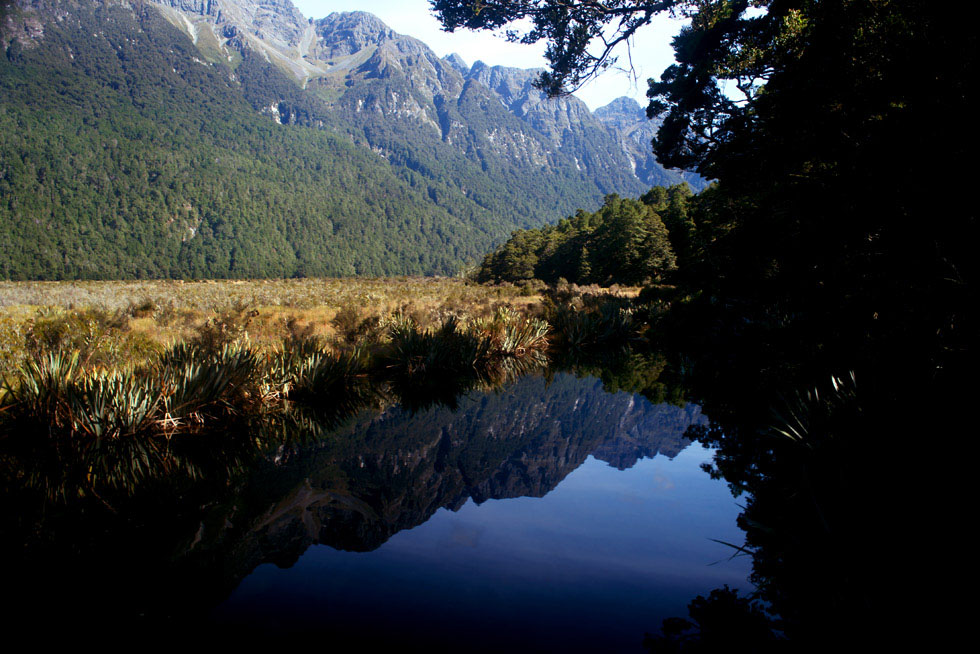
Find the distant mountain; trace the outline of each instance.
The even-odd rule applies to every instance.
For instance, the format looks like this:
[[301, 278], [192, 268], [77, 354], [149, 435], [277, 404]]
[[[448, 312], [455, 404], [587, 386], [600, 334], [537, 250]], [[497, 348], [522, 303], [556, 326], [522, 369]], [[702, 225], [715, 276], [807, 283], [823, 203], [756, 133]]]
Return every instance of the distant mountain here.
[[627, 156], [636, 175], [650, 186], [667, 186], [687, 182], [693, 189], [700, 190], [705, 186], [705, 180], [695, 173], [664, 169], [657, 161], [652, 151], [652, 142], [660, 125], [660, 120], [649, 120], [644, 109], [633, 98], [621, 97], [598, 109], [593, 114], [595, 118], [617, 135], [621, 146]]
[[640, 113], [603, 109], [593, 114], [575, 97], [547, 101], [530, 84], [536, 72], [466, 63], [456, 55], [440, 59], [423, 42], [397, 33], [366, 12], [339, 13], [309, 21], [287, 0], [160, 0], [132, 3], [115, 0], [12, 0], [0, 19], [0, 206], [0, 278], [206, 277], [452, 273], [472, 263], [514, 229], [538, 226], [599, 203], [605, 194], [639, 195], [652, 183], [675, 183], [682, 177], [656, 165], [649, 152], [653, 126]]

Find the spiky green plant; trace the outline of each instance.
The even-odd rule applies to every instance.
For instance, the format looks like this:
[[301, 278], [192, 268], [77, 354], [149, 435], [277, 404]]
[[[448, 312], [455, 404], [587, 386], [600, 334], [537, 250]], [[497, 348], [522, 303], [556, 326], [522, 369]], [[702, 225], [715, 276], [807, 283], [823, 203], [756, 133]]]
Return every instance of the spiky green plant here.
[[48, 433], [99, 438], [114, 438], [152, 431], [162, 399], [161, 387], [151, 377], [142, 372], [98, 370], [84, 374], [79, 365], [79, 351], [51, 352], [38, 359], [28, 360], [13, 381], [4, 381], [3, 404], [15, 421], [46, 426]]
[[776, 421], [772, 428], [774, 433], [808, 449], [813, 449], [822, 441], [833, 438], [836, 433], [842, 431], [841, 424], [856, 423], [861, 410], [861, 404], [858, 399], [856, 375], [853, 370], [845, 375], [830, 377], [830, 385], [826, 387], [815, 386], [784, 401], [783, 406], [779, 409], [774, 410]]
[[521, 318], [508, 322], [504, 327], [499, 349], [502, 354], [522, 356], [528, 352], [542, 350], [547, 347], [547, 335], [551, 326], [545, 321], [532, 318]]
[[310, 361], [328, 352], [328, 349], [320, 337], [310, 335], [292, 336], [285, 339], [277, 349], [271, 353], [266, 362], [265, 375], [264, 381], [269, 395], [288, 396], [296, 382], [296, 378], [310, 365]]
[[396, 320], [389, 329], [390, 341], [386, 355], [387, 367], [396, 373], [411, 376], [430, 373], [455, 373], [472, 368], [485, 353], [487, 346], [480, 338], [463, 331], [460, 320], [454, 315], [449, 315], [436, 330], [420, 329], [414, 321], [403, 318]]
[[368, 406], [378, 406], [382, 400], [382, 392], [368, 373], [370, 358], [362, 348], [355, 348], [350, 350], [338, 352], [322, 351], [307, 358], [298, 365], [288, 397], [287, 412], [292, 413], [292, 417], [302, 423], [311, 423], [317, 425], [316, 432], [333, 427]]
[[334, 353], [326, 350], [315, 353], [305, 358], [296, 366], [290, 395], [291, 399], [303, 398], [326, 397], [349, 385], [356, 379], [366, 375], [365, 356], [362, 350], [356, 348], [344, 353]]
[[50, 432], [69, 428], [71, 424], [66, 398], [73, 388], [80, 371], [78, 350], [69, 352], [57, 351], [48, 353], [38, 358], [28, 359], [19, 370], [13, 380], [3, 379], [3, 399], [4, 413], [9, 413], [15, 421], [27, 421], [46, 426]]
[[472, 327], [474, 332], [487, 342], [484, 348], [488, 356], [521, 356], [532, 351], [546, 349], [548, 342], [546, 337], [551, 327], [546, 321], [534, 318], [529, 318], [508, 307], [501, 307], [491, 317], [475, 321]]
[[166, 420], [202, 422], [205, 418], [240, 414], [261, 399], [260, 377], [262, 372], [260, 355], [245, 343], [228, 343], [215, 353], [186, 344], [179, 344], [161, 357], [158, 373], [161, 377], [165, 390], [164, 411]]
[[102, 371], [80, 378], [68, 387], [64, 404], [71, 422], [72, 435], [81, 435], [101, 439], [109, 439], [148, 433], [155, 431], [158, 411], [163, 402], [163, 396], [160, 386], [152, 377], [142, 373], [113, 371], [109, 372]]

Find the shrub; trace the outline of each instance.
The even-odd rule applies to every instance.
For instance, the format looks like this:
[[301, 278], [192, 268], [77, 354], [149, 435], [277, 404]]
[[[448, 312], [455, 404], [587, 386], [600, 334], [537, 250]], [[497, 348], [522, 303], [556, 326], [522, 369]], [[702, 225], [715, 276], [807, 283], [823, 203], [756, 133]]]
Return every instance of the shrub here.
[[348, 303], [341, 308], [331, 320], [330, 323], [336, 330], [340, 339], [349, 344], [354, 344], [358, 337], [360, 321], [360, 313], [357, 307], [352, 303]]
[[150, 340], [143, 335], [129, 333], [129, 316], [123, 311], [110, 311], [98, 309], [85, 309], [62, 312], [42, 312], [28, 323], [24, 335], [24, 346], [26, 355], [33, 358], [40, 358], [54, 352], [79, 352], [80, 367], [108, 367], [119, 366], [134, 360], [142, 360], [155, 352], [155, 347]]
[[236, 302], [233, 306], [225, 310], [215, 317], [209, 319], [197, 329], [197, 333], [188, 341], [188, 345], [201, 352], [211, 354], [223, 351], [228, 345], [247, 338], [247, 329], [252, 319], [258, 315], [258, 311], [249, 302]]

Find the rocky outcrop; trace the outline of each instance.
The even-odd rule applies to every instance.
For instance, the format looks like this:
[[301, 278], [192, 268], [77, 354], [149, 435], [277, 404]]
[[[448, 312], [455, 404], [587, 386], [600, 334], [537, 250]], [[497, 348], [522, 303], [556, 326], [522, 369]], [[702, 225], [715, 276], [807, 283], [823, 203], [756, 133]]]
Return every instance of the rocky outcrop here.
[[449, 64], [462, 76], [467, 76], [470, 70], [470, 66], [463, 60], [461, 56], [456, 53], [452, 53], [443, 59]]
[[604, 124], [624, 133], [631, 133], [637, 131], [637, 126], [645, 123], [656, 128], [657, 123], [646, 120], [645, 111], [635, 99], [624, 96], [614, 100], [607, 105], [599, 108], [594, 112], [595, 117]]
[[319, 59], [326, 60], [353, 55], [369, 47], [377, 47], [385, 43], [400, 40], [400, 36], [372, 14], [360, 11], [352, 12], [335, 12], [315, 22], [315, 30], [318, 36], [316, 44], [311, 51], [312, 55]]
[[289, 0], [152, 0], [159, 4], [184, 13], [208, 18], [216, 25], [233, 26], [278, 47], [295, 47], [306, 30], [308, 21]]
[[219, 11], [218, 6], [218, 0], [157, 0], [161, 4], [184, 12], [206, 16], [211, 16], [216, 17]]
[[562, 141], [568, 131], [599, 126], [583, 101], [572, 96], [550, 99], [532, 85], [542, 69], [522, 69], [500, 66], [489, 66], [480, 60], [472, 66], [467, 77], [478, 81], [496, 93], [504, 104], [513, 113], [531, 123], [537, 129], [558, 142]]

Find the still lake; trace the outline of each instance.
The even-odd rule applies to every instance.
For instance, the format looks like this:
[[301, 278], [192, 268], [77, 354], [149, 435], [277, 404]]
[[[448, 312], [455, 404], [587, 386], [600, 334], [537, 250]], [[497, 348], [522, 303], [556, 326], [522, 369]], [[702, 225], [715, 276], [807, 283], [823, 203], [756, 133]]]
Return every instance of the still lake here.
[[[24, 586], [34, 585], [27, 602], [49, 600], [48, 610], [65, 611], [82, 598], [102, 603], [134, 629], [224, 635], [233, 639], [325, 642], [369, 646], [422, 646], [435, 651], [641, 651], [645, 632], [656, 632], [665, 618], [686, 615], [689, 601], [724, 585], [749, 591], [750, 561], [719, 541], [741, 545], [745, 536], [735, 523], [741, 508], [724, 481], [713, 479], [702, 469], [714, 452], [683, 437], [689, 425], [707, 423], [697, 405], [654, 404], [638, 394], [607, 392], [595, 377], [528, 375], [498, 390], [467, 393], [452, 403], [408, 410], [395, 405], [360, 412], [305, 445], [267, 452], [205, 491], [197, 488], [210, 474], [201, 468], [163, 500], [167, 485], [155, 487], [153, 499], [128, 501], [91, 522], [93, 533], [77, 533], [88, 524], [83, 514], [35, 520], [31, 536], [8, 531], [5, 551], [20, 551], [20, 561], [7, 560]], [[13, 548], [9, 538], [34, 539], [27, 547]], [[39, 538], [36, 530], [50, 527], [52, 536]]]

